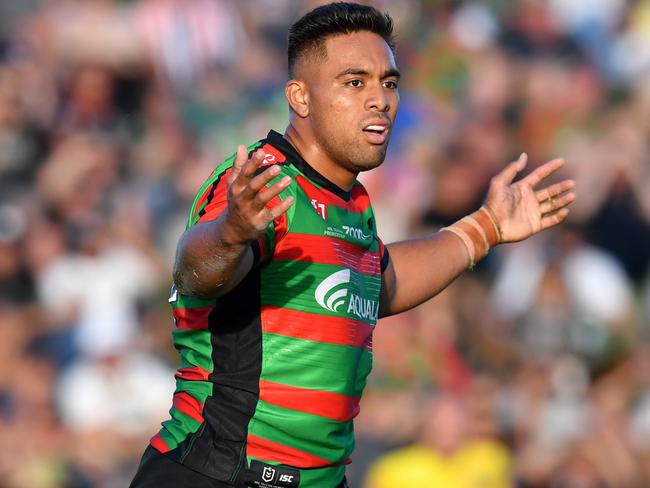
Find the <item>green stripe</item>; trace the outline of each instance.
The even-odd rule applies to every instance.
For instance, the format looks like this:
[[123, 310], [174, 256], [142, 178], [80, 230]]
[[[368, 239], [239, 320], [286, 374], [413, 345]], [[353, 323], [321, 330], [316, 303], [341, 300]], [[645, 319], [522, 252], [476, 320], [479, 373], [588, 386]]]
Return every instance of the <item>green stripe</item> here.
[[213, 307], [215, 304], [215, 299], [202, 299], [195, 297], [186, 295], [182, 295], [179, 293], [177, 293], [176, 300], [170, 302], [173, 309], [180, 308], [188, 309], [191, 308], [200, 308]]
[[[265, 268], [261, 277], [262, 282], [261, 293], [262, 304], [282, 307], [300, 311], [315, 313], [322, 315], [345, 317], [363, 321], [374, 326], [376, 322], [376, 311], [378, 304], [381, 286], [381, 280], [379, 276], [370, 276], [351, 271], [349, 284], [340, 286], [335, 289], [331, 289], [326, 293], [324, 304], [340, 288], [347, 288], [346, 294], [342, 296], [342, 301], [334, 300], [330, 305], [334, 310], [326, 308], [319, 304], [316, 298], [316, 290], [323, 281], [334, 273], [348, 268], [331, 265], [301, 261], [272, 261]], [[361, 306], [357, 297], [364, 297], [367, 301], [363, 301], [369, 306]], [[373, 307], [374, 313], [369, 313], [369, 307]]]
[[176, 378], [176, 392], [186, 392], [202, 403], [205, 403], [206, 399], [212, 394], [213, 388], [213, 384], [209, 381], [188, 380]]
[[[334, 463], [342, 461], [350, 455], [354, 447], [352, 422], [341, 422], [276, 406], [260, 400], [258, 403], [254, 418], [249, 427], [249, 433], [263, 438], [313, 455]], [[312, 434], [323, 431], [328, 434], [319, 439]]]
[[[180, 444], [189, 434], [197, 431], [201, 424], [194, 419], [173, 407], [169, 411], [171, 419], [161, 423], [164, 428], [161, 432], [161, 436], [165, 431], [175, 441], [176, 445]], [[167, 441], [167, 436], [164, 437]]]
[[[169, 448], [171, 450], [175, 449], [178, 446], [179, 442], [166, 428], [164, 428], [160, 430], [160, 435], [165, 443]], [[170, 422], [168, 419], [166, 422]]]
[[[292, 232], [338, 238], [374, 251], [377, 250], [376, 235], [376, 230], [369, 225], [369, 220], [374, 220], [373, 210], [370, 204], [363, 212], [355, 211], [334, 205], [326, 205], [327, 221], [323, 220], [319, 213], [315, 211], [310, 199], [305, 191], [301, 189], [296, 191], [297, 197], [295, 215], [291, 227]], [[292, 166], [293, 174], [301, 174], [296, 168]], [[310, 180], [314, 187], [321, 189], [321, 187]]]
[[292, 223], [292, 228], [294, 232], [334, 237], [368, 248], [375, 240], [375, 232], [368, 226], [368, 220], [374, 215], [370, 206], [364, 213], [351, 211], [334, 205], [327, 205], [327, 221], [323, 220], [314, 209], [306, 194], [299, 194], [299, 204], [300, 208], [296, 211], [300, 213], [300, 218], [296, 218]]
[[356, 397], [361, 395], [366, 383], [366, 378], [372, 367], [372, 354], [364, 348], [319, 342], [289, 337], [265, 332], [263, 336], [263, 365], [261, 379], [297, 387], [326, 391]]
[[195, 366], [199, 366], [208, 371], [213, 371], [214, 367], [211, 355], [212, 351], [211, 334], [209, 330], [183, 330], [177, 329], [172, 332], [174, 345], [181, 355], [181, 361], [182, 367]]
[[[276, 239], [274, 222], [271, 221], [264, 232], [263, 236], [265, 241], [266, 253], [270, 256], [274, 251]], [[289, 170], [288, 172], [289, 167], [285, 165], [280, 165], [281, 172], [267, 184], [267, 188], [278, 182], [286, 175], [293, 176]], [[296, 186], [294, 181], [277, 196], [284, 201], [287, 197], [292, 196], [295, 198], [295, 192]], [[295, 203], [286, 212], [287, 223], [292, 221], [296, 205]]]

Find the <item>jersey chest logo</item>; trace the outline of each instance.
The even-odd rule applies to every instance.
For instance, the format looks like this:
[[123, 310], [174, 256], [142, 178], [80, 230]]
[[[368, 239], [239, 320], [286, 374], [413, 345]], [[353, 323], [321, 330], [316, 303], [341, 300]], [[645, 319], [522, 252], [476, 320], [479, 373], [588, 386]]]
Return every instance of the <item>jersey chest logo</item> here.
[[379, 305], [378, 301], [364, 297], [350, 290], [359, 287], [352, 284], [352, 278], [358, 275], [352, 273], [350, 269], [343, 269], [328, 276], [318, 285], [315, 291], [315, 298], [318, 304], [323, 308], [332, 312], [344, 312], [358, 319], [374, 323], [378, 320], [378, 309]]
[[350, 281], [350, 269], [345, 269], [334, 273], [323, 280], [318, 286], [315, 291], [315, 297], [318, 304], [325, 309], [335, 312], [343, 305], [348, 294], [348, 289]]

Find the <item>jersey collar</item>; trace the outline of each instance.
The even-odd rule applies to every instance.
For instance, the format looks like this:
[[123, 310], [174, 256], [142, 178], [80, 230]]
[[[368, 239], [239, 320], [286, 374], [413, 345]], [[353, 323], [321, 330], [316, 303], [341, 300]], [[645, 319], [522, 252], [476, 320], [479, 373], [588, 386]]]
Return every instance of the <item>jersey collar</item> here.
[[346, 191], [342, 189], [322, 175], [306, 162], [302, 156], [298, 152], [282, 135], [272, 129], [267, 136], [267, 141], [272, 145], [284, 153], [294, 166], [295, 166], [306, 176], [312, 181], [346, 201], [349, 201], [351, 197], [351, 191]]

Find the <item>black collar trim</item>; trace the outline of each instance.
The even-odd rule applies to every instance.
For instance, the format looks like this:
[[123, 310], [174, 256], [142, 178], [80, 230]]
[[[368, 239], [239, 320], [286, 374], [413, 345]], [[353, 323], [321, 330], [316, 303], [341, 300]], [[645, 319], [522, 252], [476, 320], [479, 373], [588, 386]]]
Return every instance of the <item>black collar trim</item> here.
[[311, 180], [346, 201], [351, 200], [351, 192], [342, 189], [322, 175], [306, 162], [302, 156], [298, 152], [282, 135], [272, 129], [267, 136], [267, 140], [270, 144], [283, 152], [294, 166], [295, 166]]

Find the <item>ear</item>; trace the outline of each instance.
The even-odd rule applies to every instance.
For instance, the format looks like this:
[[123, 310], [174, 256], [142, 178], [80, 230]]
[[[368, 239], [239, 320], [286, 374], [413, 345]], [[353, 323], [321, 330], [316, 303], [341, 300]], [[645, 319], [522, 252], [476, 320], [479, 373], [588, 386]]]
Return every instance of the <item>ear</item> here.
[[296, 114], [302, 118], [309, 116], [309, 98], [306, 84], [302, 81], [292, 79], [287, 82], [285, 89], [285, 95], [291, 108]]

